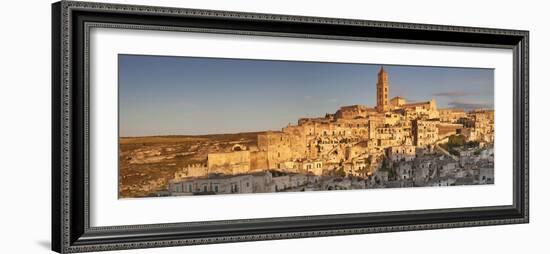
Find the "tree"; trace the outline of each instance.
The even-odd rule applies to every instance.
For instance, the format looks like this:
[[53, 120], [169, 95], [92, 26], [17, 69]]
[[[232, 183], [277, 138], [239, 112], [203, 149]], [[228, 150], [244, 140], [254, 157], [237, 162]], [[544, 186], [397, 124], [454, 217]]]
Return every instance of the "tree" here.
[[466, 143], [466, 146], [469, 147], [479, 147], [479, 141], [470, 141]]
[[455, 147], [458, 147], [466, 145], [465, 144], [465, 137], [462, 135], [451, 135], [450, 137], [449, 135], [449, 140], [447, 144], [450, 150], [451, 149]]
[[458, 151], [454, 149], [450, 149], [449, 152], [451, 154], [456, 156], [460, 156], [460, 152], [458, 152]]
[[338, 169], [336, 173], [337, 173], [337, 175], [341, 177], [345, 177], [346, 175], [345, 170], [343, 168], [339, 168], [341, 169]]

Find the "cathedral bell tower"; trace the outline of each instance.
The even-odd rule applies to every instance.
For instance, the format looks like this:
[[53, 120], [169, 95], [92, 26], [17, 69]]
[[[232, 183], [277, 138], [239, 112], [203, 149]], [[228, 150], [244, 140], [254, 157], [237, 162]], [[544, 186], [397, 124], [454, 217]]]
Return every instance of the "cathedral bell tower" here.
[[377, 103], [376, 108], [378, 112], [385, 112], [389, 110], [388, 97], [389, 92], [388, 75], [386, 71], [385, 71], [383, 67], [382, 66], [378, 74], [378, 81], [376, 86], [377, 88]]

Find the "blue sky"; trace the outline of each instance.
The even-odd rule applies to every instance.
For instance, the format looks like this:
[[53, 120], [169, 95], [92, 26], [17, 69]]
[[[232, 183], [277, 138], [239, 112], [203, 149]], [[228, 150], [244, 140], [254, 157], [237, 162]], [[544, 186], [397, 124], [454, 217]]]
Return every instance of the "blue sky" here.
[[[119, 55], [119, 127], [121, 136], [176, 135], [191, 135], [272, 130], [278, 130], [301, 117], [313, 117], [335, 112], [340, 106], [358, 104], [373, 106], [377, 103], [375, 87], [380, 64], [331, 63], [207, 58], [128, 55]], [[439, 108], [449, 108], [458, 107], [468, 109], [480, 107], [493, 108], [494, 90], [492, 69], [403, 66], [383, 64], [389, 75], [390, 97], [401, 96], [410, 101], [425, 101], [435, 97]]]

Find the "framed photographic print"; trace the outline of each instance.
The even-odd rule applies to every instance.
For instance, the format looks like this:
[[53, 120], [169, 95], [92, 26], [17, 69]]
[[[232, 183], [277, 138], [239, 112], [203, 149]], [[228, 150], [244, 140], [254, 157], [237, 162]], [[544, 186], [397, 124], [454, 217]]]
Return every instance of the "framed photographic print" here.
[[61, 1], [52, 5], [52, 95], [52, 250], [64, 253], [216, 243], [507, 224], [527, 223], [529, 218], [528, 157], [528, 31], [295, 16], [81, 2]]

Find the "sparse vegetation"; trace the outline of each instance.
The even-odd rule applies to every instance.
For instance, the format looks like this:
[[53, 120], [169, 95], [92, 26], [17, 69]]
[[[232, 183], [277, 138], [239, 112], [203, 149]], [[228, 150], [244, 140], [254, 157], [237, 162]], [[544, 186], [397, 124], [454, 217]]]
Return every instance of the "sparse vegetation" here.
[[241, 133], [237, 134], [206, 135], [198, 136], [161, 136], [139, 137], [123, 137], [119, 139], [119, 197], [145, 197], [157, 191], [166, 189], [168, 180], [172, 179], [176, 171], [180, 170], [190, 164], [199, 163], [204, 163], [207, 158], [207, 154], [212, 152], [229, 151], [235, 141], [248, 146], [257, 145], [257, 133]]
[[344, 177], [346, 176], [346, 173], [344, 169], [342, 168], [338, 169], [336, 172], [337, 176]]
[[456, 156], [460, 156], [460, 152], [455, 149], [452, 149], [448, 152], [451, 154]]
[[466, 146], [470, 148], [475, 148], [479, 147], [479, 143], [480, 145], [479, 141], [470, 141], [466, 143]]
[[457, 156], [461, 155], [458, 148], [463, 148], [468, 146], [469, 145], [474, 145], [473, 142], [466, 142], [466, 138], [462, 135], [452, 135], [448, 137], [448, 142], [444, 144], [441, 144], [440, 147], [446, 150], [451, 154]]
[[447, 144], [449, 147], [450, 148], [460, 147], [465, 145], [465, 137], [462, 135], [451, 135]]

